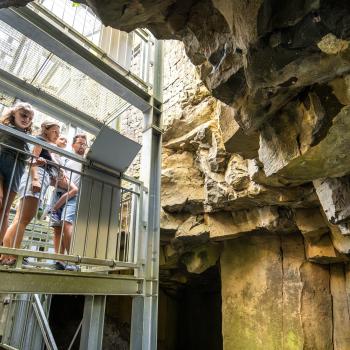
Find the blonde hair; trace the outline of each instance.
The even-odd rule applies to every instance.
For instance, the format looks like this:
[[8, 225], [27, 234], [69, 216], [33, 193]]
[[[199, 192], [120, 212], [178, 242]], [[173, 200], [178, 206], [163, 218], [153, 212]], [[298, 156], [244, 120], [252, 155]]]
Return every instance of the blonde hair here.
[[40, 136], [44, 136], [46, 135], [45, 132], [51, 128], [55, 126], [58, 126], [56, 127], [60, 128], [60, 125], [58, 123], [49, 121], [44, 121], [41, 125]]
[[[13, 106], [1, 116], [0, 121], [1, 124], [6, 125], [6, 126], [11, 125], [15, 126], [15, 119], [14, 115], [17, 111], [22, 110], [23, 110], [28, 113], [33, 117], [34, 115], [34, 111], [32, 106], [28, 103], [23, 102], [19, 102]], [[30, 125], [28, 128], [24, 129], [25, 132], [31, 134], [32, 132], [32, 127], [33, 123], [32, 121]]]

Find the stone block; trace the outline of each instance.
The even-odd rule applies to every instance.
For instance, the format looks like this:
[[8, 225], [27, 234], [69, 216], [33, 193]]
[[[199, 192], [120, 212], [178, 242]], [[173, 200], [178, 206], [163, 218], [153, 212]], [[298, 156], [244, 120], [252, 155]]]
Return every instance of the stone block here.
[[339, 224], [350, 219], [350, 176], [347, 175], [343, 177], [337, 178], [332, 178], [318, 179], [313, 181], [316, 191], [318, 197], [325, 214], [330, 223], [335, 224]]
[[185, 265], [188, 272], [191, 273], [201, 274], [209, 268], [216, 265], [216, 264], [219, 259], [221, 251], [221, 244], [213, 244], [207, 245], [195, 248], [189, 252], [185, 253], [181, 258], [181, 262]]
[[261, 145], [259, 151], [259, 159], [263, 163], [265, 174], [269, 176], [276, 174], [283, 178], [290, 183], [312, 181], [320, 178], [335, 177], [341, 177], [350, 172], [350, 163], [349, 142], [348, 135], [350, 131], [350, 106], [345, 106], [339, 112], [331, 121], [326, 131], [320, 132], [319, 135], [324, 134], [322, 138], [315, 143], [311, 145], [302, 154], [299, 146], [300, 124], [295, 121], [298, 117], [289, 118], [281, 116], [274, 125], [267, 125], [261, 134]]
[[263, 231], [276, 230], [278, 226], [279, 214], [276, 207], [264, 207], [262, 208], [257, 208], [249, 210], [243, 210], [232, 212], [223, 212], [208, 214], [205, 215], [205, 220], [210, 232], [210, 239], [215, 240], [224, 240], [237, 238], [243, 235], [259, 231]]
[[230, 153], [235, 153], [240, 154], [243, 158], [248, 159], [252, 159], [258, 157], [259, 141], [259, 133], [253, 133], [250, 135], [246, 135], [243, 130], [238, 124], [235, 119], [235, 109], [222, 103], [221, 104], [221, 112], [219, 118], [219, 124], [222, 135], [223, 141], [225, 146], [225, 150]]
[[323, 264], [344, 262], [348, 262], [349, 258], [344, 254], [339, 253], [334, 247], [331, 239], [328, 233], [327, 233], [317, 239], [305, 238], [304, 243], [305, 241], [305, 251], [307, 259], [312, 262]]
[[347, 236], [343, 235], [341, 231], [337, 225], [335, 225], [329, 224], [330, 230], [330, 235], [333, 245], [336, 249], [339, 252], [345, 254], [350, 254], [350, 236]]
[[225, 173], [225, 180], [227, 184], [237, 191], [245, 189], [249, 186], [250, 179], [248, 173], [247, 162], [244, 158], [237, 154], [233, 154], [229, 159]]
[[345, 350], [350, 349], [350, 333], [344, 330], [350, 329], [349, 305], [348, 301], [348, 297], [346, 287], [346, 277], [343, 264], [338, 264], [334, 265], [331, 265], [330, 269], [331, 273], [331, 277], [330, 282], [333, 306], [333, 336], [334, 350]]
[[179, 227], [175, 237], [173, 241], [173, 245], [177, 248], [175, 249], [189, 250], [193, 247], [201, 245], [209, 241], [209, 227], [205, 224], [203, 215], [197, 215], [195, 216], [191, 216], [183, 223]]
[[317, 208], [305, 208], [301, 209], [295, 209], [295, 220], [298, 228], [305, 238], [307, 238], [310, 240], [319, 238], [329, 231], [328, 225], [327, 224], [319, 209]]
[[329, 269], [325, 266], [313, 264], [305, 261], [302, 236], [297, 233], [282, 236], [271, 234], [246, 236], [235, 240], [225, 242], [221, 258], [223, 334], [224, 350], [271, 350], [284, 349], [293, 350], [316, 349], [333, 350], [332, 335], [332, 301], [329, 287], [330, 283]]
[[168, 242], [170, 239], [174, 237], [180, 225], [188, 218], [189, 214], [182, 214], [184, 213], [175, 214], [166, 212], [163, 210], [161, 210], [160, 219], [160, 225], [161, 241], [163, 241]]
[[197, 213], [203, 211], [203, 204], [205, 199], [204, 194], [204, 184], [203, 179], [199, 171], [195, 166], [195, 162], [193, 156], [190, 152], [183, 152], [177, 153], [167, 152], [163, 152], [163, 168], [162, 175], [161, 198], [162, 207], [168, 212], [176, 213], [183, 212]]
[[203, 125], [215, 119], [217, 112], [218, 104], [217, 100], [212, 97], [202, 99], [199, 103], [193, 104], [189, 104], [182, 112], [182, 116], [172, 119], [170, 123], [167, 127], [164, 133], [163, 138], [163, 142], [166, 144], [173, 140], [183, 138], [185, 135], [194, 132], [192, 131], [199, 128]]

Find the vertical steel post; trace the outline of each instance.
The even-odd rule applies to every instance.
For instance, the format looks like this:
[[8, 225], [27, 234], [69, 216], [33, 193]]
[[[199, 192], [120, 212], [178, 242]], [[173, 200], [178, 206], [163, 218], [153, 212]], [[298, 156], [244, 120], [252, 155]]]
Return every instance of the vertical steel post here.
[[144, 114], [144, 125], [141, 164], [141, 179], [149, 191], [144, 197], [144, 218], [146, 225], [146, 247], [140, 250], [145, 252], [144, 271], [142, 272], [144, 279], [144, 291], [143, 296], [133, 297], [132, 314], [131, 339], [130, 350], [155, 350], [157, 346], [158, 297], [159, 254], [160, 234], [160, 187], [161, 165], [161, 143], [162, 139], [161, 132], [161, 105], [157, 105], [157, 101], [161, 101], [162, 97], [162, 42], [156, 41], [155, 45], [154, 74], [153, 95], [154, 93], [153, 106], [149, 111]]
[[80, 345], [80, 350], [101, 350], [102, 348], [103, 337], [104, 323], [104, 318], [106, 302], [106, 296], [85, 296], [84, 313], [82, 327]]

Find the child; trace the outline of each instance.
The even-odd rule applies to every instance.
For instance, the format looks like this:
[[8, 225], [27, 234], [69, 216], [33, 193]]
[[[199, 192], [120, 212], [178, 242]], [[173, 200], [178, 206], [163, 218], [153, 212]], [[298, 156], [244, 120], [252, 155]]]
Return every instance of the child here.
[[[0, 233], [0, 245], [2, 244], [3, 238], [8, 226], [9, 212], [16, 195], [18, 191], [21, 178], [25, 170], [27, 156], [23, 153], [19, 153], [15, 150], [5, 146], [10, 146], [25, 152], [29, 152], [28, 144], [23, 140], [2, 131], [0, 131], [0, 215], [1, 224]], [[34, 111], [31, 105], [27, 103], [18, 103], [7, 111], [1, 118], [0, 123], [4, 125], [27, 134], [31, 134], [32, 130], [32, 122], [34, 115]]]
[[[69, 179], [66, 174], [66, 173], [63, 169], [59, 169], [56, 176], [52, 179], [51, 184], [57, 190], [55, 191], [63, 190], [67, 191], [69, 189], [68, 195], [58, 199], [54, 192], [51, 204], [46, 210], [42, 218], [44, 218], [48, 212], [55, 211], [59, 210], [64, 204], [64, 202], [77, 194], [78, 190], [74, 183], [69, 181]], [[66, 159], [58, 154], [52, 153], [52, 155], [54, 162], [61, 166], [64, 166]], [[60, 148], [65, 149], [67, 145], [67, 138], [61, 135], [56, 142], [56, 146]], [[65, 197], [69, 197], [68, 199]]]
[[[19, 248], [21, 244], [25, 230], [27, 226], [35, 216], [40, 202], [45, 196], [47, 190], [50, 184], [50, 180], [54, 173], [54, 167], [51, 163], [53, 159], [50, 151], [39, 145], [35, 145], [32, 153], [35, 158], [26, 176], [22, 176], [19, 192], [19, 196], [20, 202], [14, 219], [11, 225], [6, 232], [3, 241], [4, 247], [12, 247]], [[60, 128], [57, 123], [47, 121], [42, 123], [41, 128], [41, 133], [36, 138], [49, 143], [55, 143], [59, 136]], [[16, 258], [12, 256], [2, 256], [1, 264], [6, 265], [14, 265], [16, 262]]]
[[[52, 185], [56, 187], [56, 190], [53, 194], [51, 204], [49, 210], [45, 213], [51, 212], [52, 219], [57, 221], [64, 215], [63, 210], [63, 206], [72, 198], [77, 195], [78, 189], [74, 182], [69, 179], [64, 170], [60, 170], [55, 184]], [[63, 254], [65, 250], [64, 244], [62, 244], [61, 239], [61, 232], [55, 232], [54, 237], [54, 244], [55, 252], [58, 253], [59, 252]], [[56, 142], [57, 146], [64, 149], [67, 145], [67, 139], [62, 136]], [[56, 154], [55, 159], [57, 163], [64, 166], [67, 161], [67, 159]]]
[[[52, 159], [58, 166], [57, 169], [53, 169], [50, 185], [54, 187], [54, 189], [64, 187], [62, 188], [66, 188], [68, 183], [67, 178], [64, 171], [59, 166], [64, 166], [62, 158], [59, 154], [55, 153], [51, 153]], [[51, 201], [45, 208], [42, 208], [41, 205], [39, 206], [38, 217], [40, 220], [44, 220], [49, 212], [50, 212], [54, 204], [52, 201], [54, 198], [54, 192], [50, 195], [52, 196]], [[67, 139], [64, 135], [60, 135], [54, 144], [59, 148], [65, 149], [67, 145]]]

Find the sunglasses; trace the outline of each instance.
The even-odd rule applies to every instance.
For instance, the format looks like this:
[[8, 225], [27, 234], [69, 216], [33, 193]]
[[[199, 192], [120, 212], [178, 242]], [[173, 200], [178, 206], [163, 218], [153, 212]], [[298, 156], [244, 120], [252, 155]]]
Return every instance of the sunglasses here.
[[34, 119], [33, 118], [31, 114], [24, 113], [26, 112], [21, 112], [20, 115], [22, 118]]

